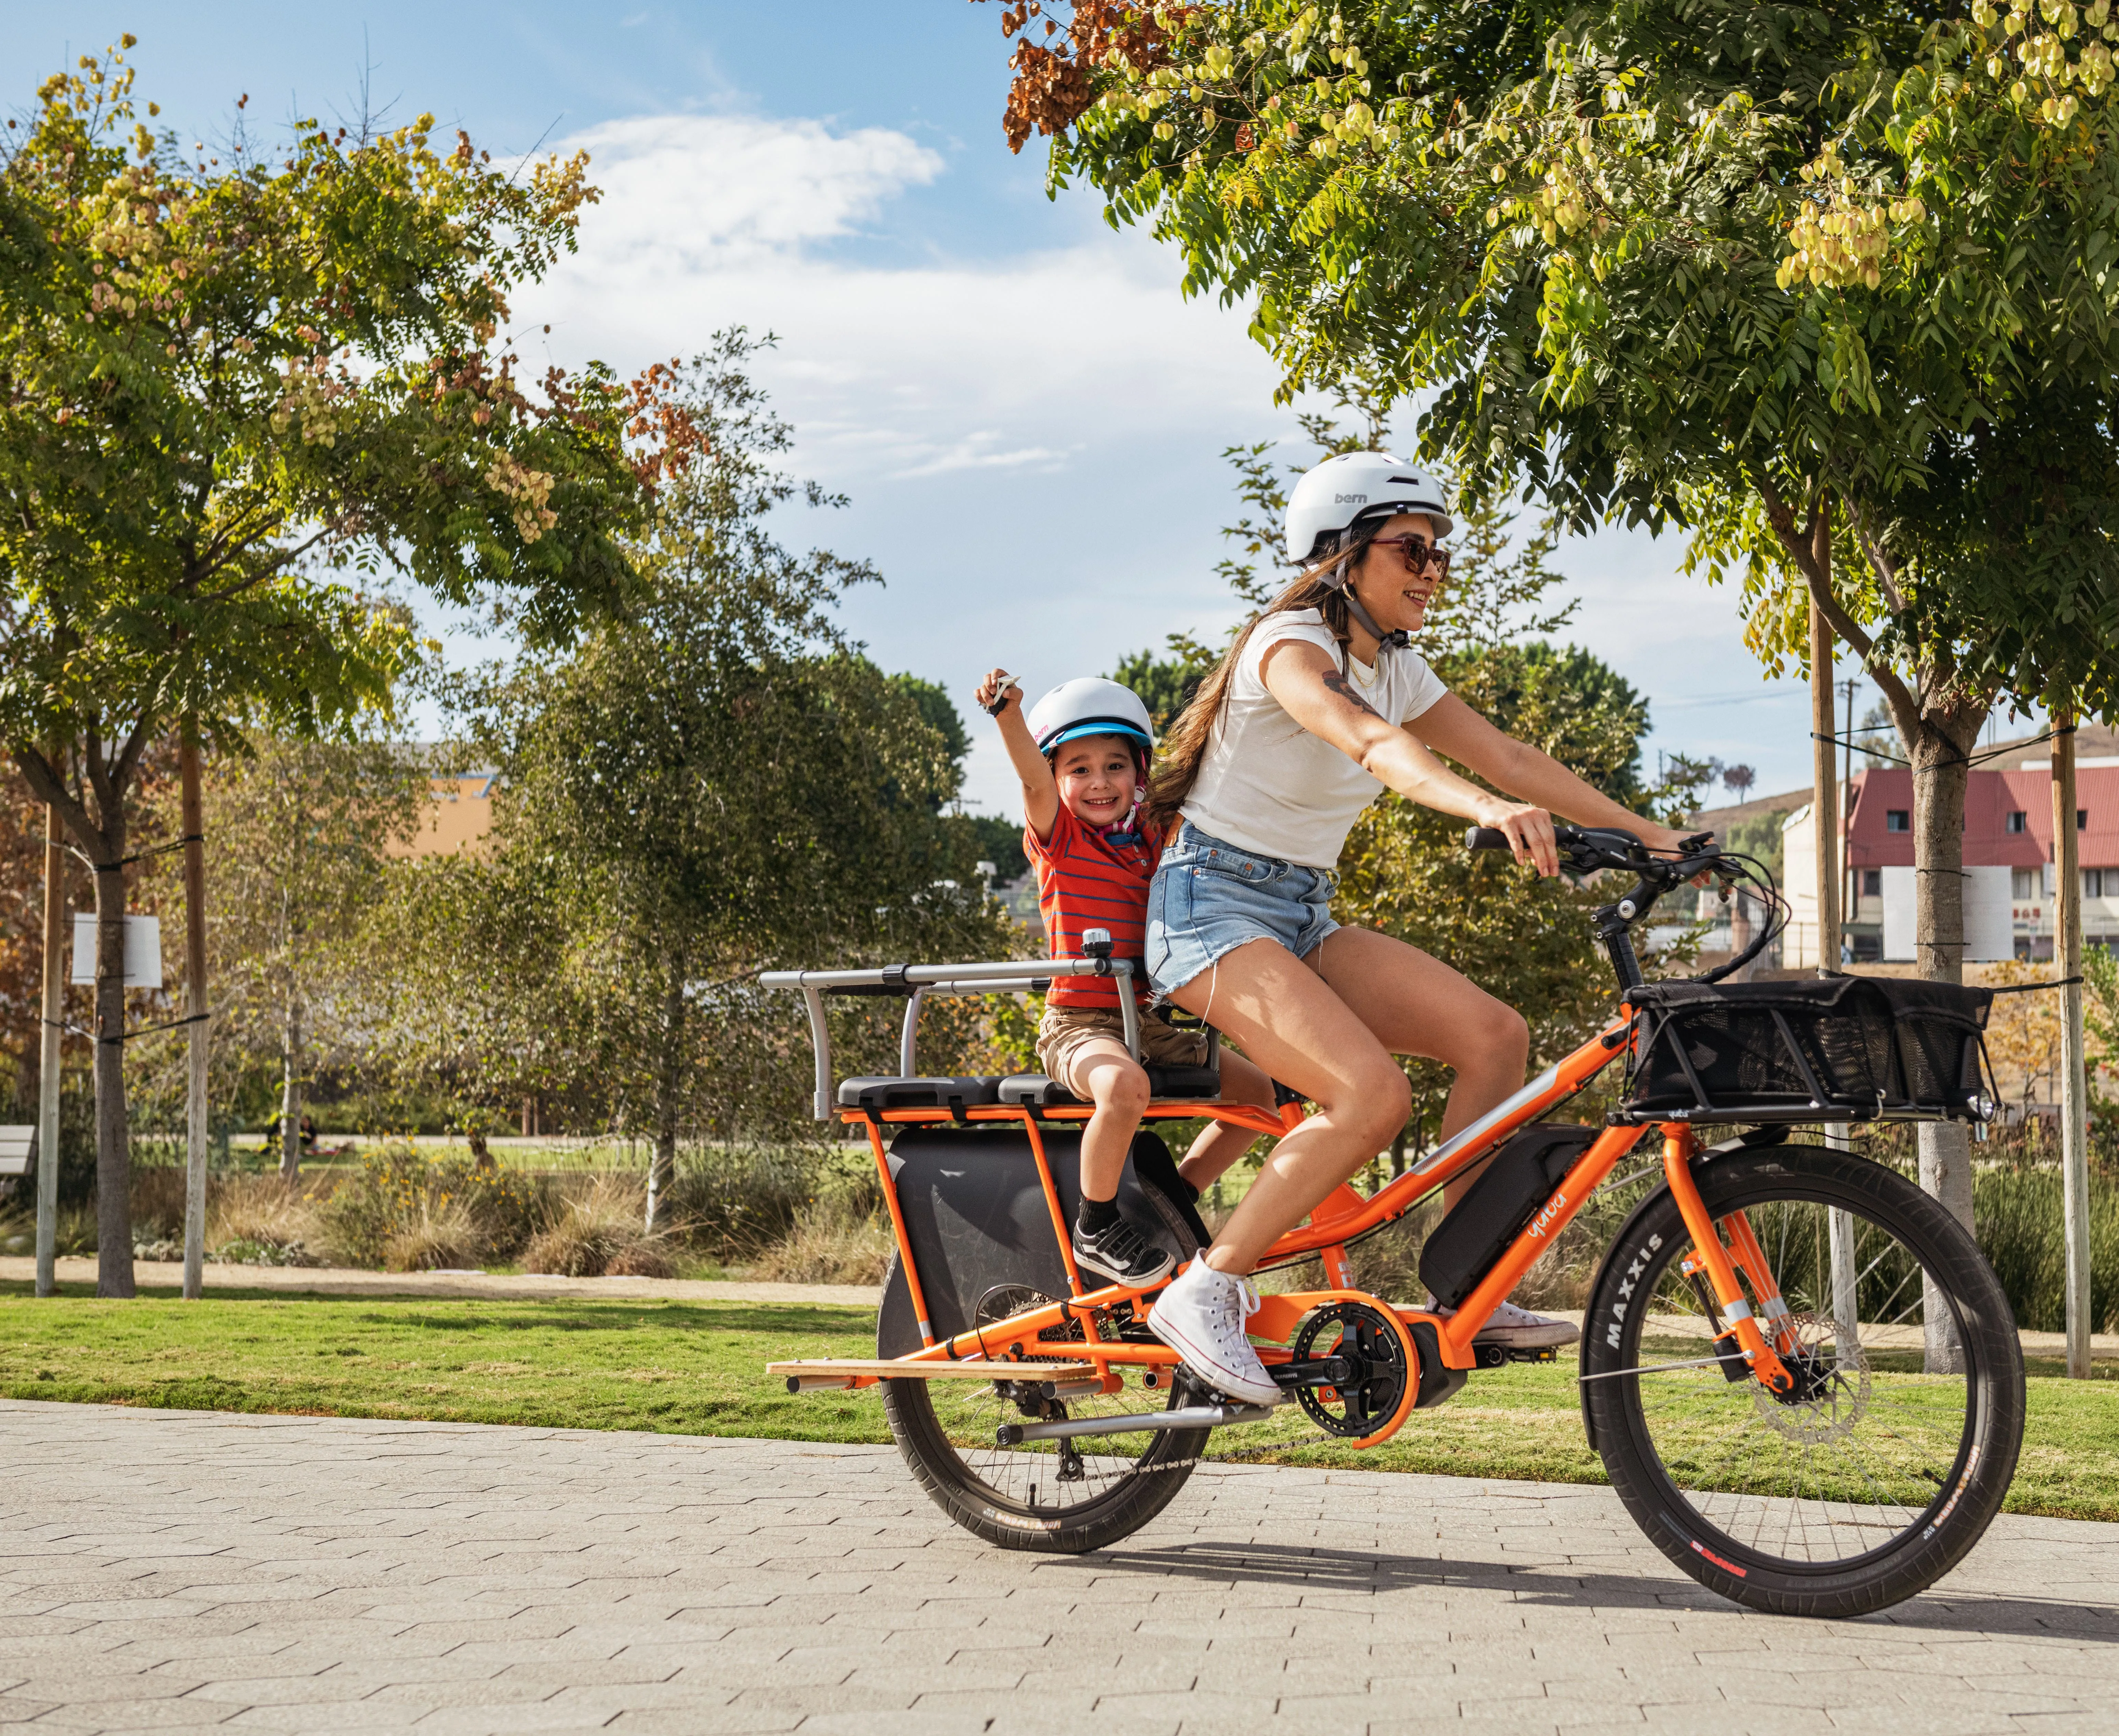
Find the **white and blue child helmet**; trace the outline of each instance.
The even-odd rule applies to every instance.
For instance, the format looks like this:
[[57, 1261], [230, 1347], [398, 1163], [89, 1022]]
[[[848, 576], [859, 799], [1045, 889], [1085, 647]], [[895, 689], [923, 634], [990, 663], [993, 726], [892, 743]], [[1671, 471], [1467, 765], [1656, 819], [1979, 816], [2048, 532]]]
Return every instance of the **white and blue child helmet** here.
[[1069, 680], [1045, 694], [1027, 713], [1027, 722], [1039, 751], [1047, 754], [1065, 742], [1087, 736], [1107, 735], [1127, 739], [1144, 766], [1154, 745], [1152, 722], [1147, 708], [1134, 692], [1120, 683], [1101, 678], [1085, 677]]

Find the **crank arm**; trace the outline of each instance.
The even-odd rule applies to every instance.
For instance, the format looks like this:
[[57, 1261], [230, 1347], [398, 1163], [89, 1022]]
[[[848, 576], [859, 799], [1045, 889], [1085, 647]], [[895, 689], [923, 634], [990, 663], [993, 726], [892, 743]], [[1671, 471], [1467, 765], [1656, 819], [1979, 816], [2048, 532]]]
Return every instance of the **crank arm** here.
[[1314, 1386], [1337, 1387], [1355, 1381], [1355, 1372], [1347, 1358], [1338, 1356], [1267, 1364], [1267, 1372], [1283, 1389]]
[[1231, 1401], [1222, 1404], [1192, 1406], [1143, 1413], [1052, 1422], [1000, 1425], [995, 1431], [996, 1446], [1010, 1446], [1040, 1441], [1176, 1429], [1209, 1428], [1270, 1419], [1273, 1407], [1245, 1405]]

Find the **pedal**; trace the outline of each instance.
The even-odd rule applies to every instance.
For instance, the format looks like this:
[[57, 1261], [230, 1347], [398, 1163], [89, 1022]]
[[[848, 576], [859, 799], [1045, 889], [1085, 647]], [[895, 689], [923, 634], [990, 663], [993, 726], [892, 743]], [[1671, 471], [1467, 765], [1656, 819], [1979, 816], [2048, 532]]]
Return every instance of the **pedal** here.
[[1556, 1361], [1557, 1347], [1551, 1346], [1519, 1348], [1475, 1341], [1472, 1346], [1477, 1367], [1482, 1369], [1497, 1369], [1512, 1362], [1549, 1363]]

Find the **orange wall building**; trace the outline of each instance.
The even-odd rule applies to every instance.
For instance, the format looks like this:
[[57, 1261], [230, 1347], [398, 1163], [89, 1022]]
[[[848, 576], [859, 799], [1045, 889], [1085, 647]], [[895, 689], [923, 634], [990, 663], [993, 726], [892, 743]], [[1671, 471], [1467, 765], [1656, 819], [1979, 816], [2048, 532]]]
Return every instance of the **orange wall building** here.
[[392, 849], [393, 855], [415, 856], [482, 852], [491, 822], [491, 792], [496, 774], [488, 769], [432, 778], [430, 799], [423, 809], [413, 839]]

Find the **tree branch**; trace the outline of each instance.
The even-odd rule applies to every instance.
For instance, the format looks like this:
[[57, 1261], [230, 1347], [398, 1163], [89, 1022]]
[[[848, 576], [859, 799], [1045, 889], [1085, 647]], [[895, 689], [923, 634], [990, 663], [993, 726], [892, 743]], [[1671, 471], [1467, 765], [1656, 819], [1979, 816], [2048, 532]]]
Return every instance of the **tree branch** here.
[[[1876, 652], [1876, 642], [1834, 598], [1810, 535], [1796, 532], [1792, 512], [1769, 478], [1760, 475], [1755, 480], [1776, 536], [1804, 578], [1809, 594], [1837, 636], [1853, 649], [1885, 696], [1909, 749], [1920, 735], [1921, 708], [1901, 677]], [[1820, 527], [1814, 513], [1810, 531]]]
[[57, 810], [70, 832], [93, 852], [101, 845], [88, 820], [86, 805], [74, 797], [66, 787], [63, 775], [41, 750], [31, 745], [16, 747], [12, 756], [25, 782], [36, 797]]

